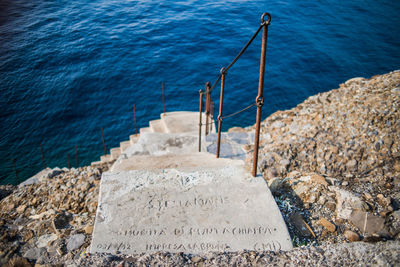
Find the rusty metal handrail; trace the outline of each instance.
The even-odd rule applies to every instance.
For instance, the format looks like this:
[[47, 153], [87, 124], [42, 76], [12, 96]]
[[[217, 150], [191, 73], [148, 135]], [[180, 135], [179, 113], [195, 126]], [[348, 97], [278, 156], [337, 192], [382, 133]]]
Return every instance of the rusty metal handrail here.
[[235, 116], [257, 105], [257, 103], [254, 103], [240, 110], [228, 115], [226, 115], [222, 117], [221, 116], [221, 120]]
[[[210, 88], [210, 83], [207, 83], [205, 92], [206, 96], [206, 136], [208, 133], [208, 116], [209, 116], [212, 102], [210, 94], [220, 80], [221, 87], [220, 92], [220, 102], [218, 120], [218, 132], [216, 156], [219, 159], [221, 138], [222, 119], [236, 115], [254, 106], [257, 106], [256, 126], [254, 150], [252, 175], [256, 177], [257, 171], [257, 167], [259, 144], [259, 140], [261, 117], [262, 108], [264, 101], [263, 93], [265, 69], [265, 60], [267, 44], [267, 39], [268, 27], [271, 21], [271, 15], [268, 13], [263, 13], [261, 17], [261, 24], [253, 35], [239, 53], [227, 67], [221, 68], [219, 76], [212, 86]], [[223, 115], [223, 102], [226, 76], [228, 71], [244, 53], [256, 37], [261, 30], [263, 28], [261, 50], [258, 92], [255, 103], [239, 111], [224, 117]], [[200, 114], [199, 133], [199, 152], [200, 150], [201, 128], [202, 124], [201, 119], [201, 114]], [[204, 93], [201, 89], [200, 96], [200, 113], [202, 108], [202, 97]], [[267, 16], [267, 20], [263, 19]]]
[[[257, 174], [257, 164], [258, 160], [259, 142], [260, 128], [262, 111], [262, 107], [264, 103], [263, 90], [264, 86], [265, 66], [265, 60], [266, 56], [267, 44], [268, 26], [271, 20], [270, 14], [264, 13], [261, 18], [261, 23], [263, 26], [262, 43], [261, 47], [260, 66], [259, 77], [258, 94], [256, 98], [257, 108], [256, 122], [255, 139], [253, 159], [253, 164], [252, 175], [255, 177]], [[264, 18], [267, 14], [268, 20], [264, 22]]]
[[204, 92], [203, 90], [199, 90], [200, 99], [199, 108], [199, 136], [198, 151], [201, 152], [201, 136], [202, 120], [202, 114], [203, 98]]

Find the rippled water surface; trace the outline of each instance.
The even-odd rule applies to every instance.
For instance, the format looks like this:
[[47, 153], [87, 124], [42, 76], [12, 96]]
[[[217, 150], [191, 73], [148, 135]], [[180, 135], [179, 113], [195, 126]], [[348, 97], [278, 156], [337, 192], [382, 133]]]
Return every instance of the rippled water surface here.
[[[293, 107], [311, 95], [338, 87], [339, 83], [356, 76], [367, 77], [400, 68], [400, 1], [385, 0], [345, 1], [322, 0], [318, 1], [196, 1], [142, 1], [112, 0], [36, 1], [2, 0], [0, 6], [0, 172], [2, 183], [16, 183], [12, 162], [14, 157], [21, 181], [41, 170], [40, 144], [43, 144], [46, 163], [51, 167], [67, 165], [67, 152], [75, 166], [75, 145], [79, 146], [79, 165], [85, 165], [97, 159], [103, 151], [100, 128], [104, 127], [107, 148], [116, 146], [134, 132], [132, 105], [136, 104], [139, 127], [145, 127], [149, 120], [158, 118], [162, 108], [160, 82], [165, 81], [167, 111], [180, 110], [196, 110], [198, 106], [198, 90], [204, 87], [205, 81], [215, 81], [220, 68], [229, 64], [258, 27], [261, 13], [268, 11], [273, 15], [269, 31], [265, 93], [264, 118], [275, 111]], [[260, 41], [258, 37], [246, 53], [229, 72], [227, 76], [224, 114], [231, 113], [253, 102], [256, 95], [259, 66]], [[232, 126], [246, 126], [255, 123], [255, 111], [251, 110], [224, 122], [224, 130]], [[213, 94], [218, 105], [218, 88]]]

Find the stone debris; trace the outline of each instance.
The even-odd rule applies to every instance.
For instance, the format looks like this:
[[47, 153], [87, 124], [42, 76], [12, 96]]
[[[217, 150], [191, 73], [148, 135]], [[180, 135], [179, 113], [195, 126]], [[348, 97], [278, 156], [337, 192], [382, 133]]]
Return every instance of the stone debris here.
[[[360, 78], [348, 80], [337, 89], [310, 97], [301, 104], [290, 110], [276, 112], [263, 121], [259, 163], [259, 167], [268, 183], [286, 221], [296, 244], [325, 244], [352, 241], [399, 240], [400, 234], [400, 182], [400, 70], [383, 75], [375, 76], [369, 79]], [[316, 238], [312, 238], [305, 232], [300, 231], [296, 220], [289, 219], [298, 213], [302, 214], [304, 219], [314, 231]], [[252, 157], [251, 152], [247, 158], [247, 163], [251, 166]], [[246, 129], [252, 131], [254, 126]]]
[[[400, 70], [383, 75], [375, 76], [369, 79], [359, 78], [348, 80], [337, 89], [310, 97], [292, 110], [276, 112], [263, 121], [259, 163], [259, 168], [267, 181], [288, 227], [295, 249], [287, 252], [262, 252], [248, 251], [233, 253], [212, 253], [202, 256], [178, 253], [165, 253], [141, 254], [130, 256], [115, 256], [108, 254], [88, 253], [96, 211], [101, 173], [108, 169], [109, 164], [100, 162], [91, 167], [72, 169], [47, 169], [18, 186], [0, 186], [0, 266], [45, 266], [58, 264], [68, 266], [120, 266], [167, 265], [192, 266], [241, 265], [330, 266], [334, 265], [353, 266], [395, 266], [400, 264], [400, 78]], [[238, 133], [253, 132], [254, 127], [231, 129], [232, 137], [242, 142]], [[251, 166], [253, 145], [243, 143], [243, 149], [247, 155], [246, 161]]]
[[5, 197], [0, 202], [0, 267], [10, 261], [17, 255], [21, 256], [36, 264], [53, 263], [62, 263], [73, 258], [83, 252], [88, 248], [91, 237], [97, 205], [100, 178], [102, 172], [108, 169], [108, 165], [104, 164], [97, 167], [84, 167], [76, 169], [47, 169], [35, 176], [34, 182], [25, 183], [12, 188], [12, 193]]

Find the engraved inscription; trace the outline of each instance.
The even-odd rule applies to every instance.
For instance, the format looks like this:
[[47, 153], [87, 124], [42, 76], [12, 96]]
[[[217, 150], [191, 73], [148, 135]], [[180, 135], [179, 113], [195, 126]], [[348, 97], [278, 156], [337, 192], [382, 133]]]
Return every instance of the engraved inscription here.
[[[108, 177], [117, 183], [101, 187], [102, 193], [100, 197], [96, 220], [91, 247], [91, 252], [101, 252], [122, 254], [154, 253], [159, 251], [168, 252], [202, 253], [213, 252], [229, 252], [246, 250], [265, 251], [289, 250], [292, 246], [279, 211], [263, 179], [244, 179], [240, 166], [240, 171], [236, 175], [236, 164], [231, 169], [227, 168], [228, 175], [220, 175], [218, 168], [211, 171], [212, 179], [208, 179], [207, 174], [197, 170], [189, 175], [199, 176], [199, 182], [190, 178], [190, 186], [182, 186], [178, 179], [185, 178], [186, 173], [181, 175], [179, 170], [164, 170], [160, 173], [145, 171], [130, 171]], [[141, 179], [149, 179], [149, 183], [143, 185]], [[168, 175], [168, 179], [163, 179], [157, 175]], [[112, 188], [119, 186], [118, 190], [112, 193]], [[138, 185], [132, 185], [137, 179]], [[155, 183], [159, 178], [162, 183]]]
[[259, 251], [267, 251], [271, 250], [275, 251], [279, 251], [282, 247], [279, 241], [269, 241], [271, 242], [255, 243], [253, 249]]
[[230, 248], [229, 244], [223, 243], [189, 243], [185, 244], [179, 243], [163, 243], [161, 244], [156, 243], [152, 244], [146, 244], [146, 251], [153, 251], [174, 250], [179, 250], [184, 251], [188, 249], [191, 250], [199, 250], [199, 249], [203, 251], [214, 250], [226, 250]]
[[167, 209], [172, 209], [180, 207], [181, 208], [216, 208], [228, 204], [228, 196], [207, 196], [207, 197], [199, 195], [189, 199], [166, 199], [160, 196], [155, 196], [150, 199], [147, 204], [145, 208], [152, 210], [154, 209], [160, 211]]
[[194, 237], [195, 236], [199, 236], [218, 235], [225, 236], [232, 235], [230, 236], [251, 235], [271, 235], [272, 231], [269, 227], [265, 226], [253, 226], [251, 227], [247, 226], [233, 227], [235, 226], [215, 227], [182, 227], [184, 226], [171, 229], [164, 228], [158, 229], [149, 228], [147, 229], [136, 229], [132, 228], [127, 230], [120, 230], [117, 234], [121, 236], [137, 237], [142, 236], [164, 236], [168, 234], [178, 236], [185, 235]]

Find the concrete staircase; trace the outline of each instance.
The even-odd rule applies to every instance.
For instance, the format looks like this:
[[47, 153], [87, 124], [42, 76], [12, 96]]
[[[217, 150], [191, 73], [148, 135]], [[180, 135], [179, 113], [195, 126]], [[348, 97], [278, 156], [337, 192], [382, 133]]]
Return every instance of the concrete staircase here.
[[[121, 142], [119, 147], [113, 148], [110, 149], [110, 154], [104, 155], [100, 157], [100, 161], [93, 162], [91, 165], [93, 166], [98, 165], [102, 163], [110, 163], [114, 161], [131, 146], [135, 144], [139, 139], [141, 135], [146, 135], [149, 133], [182, 133], [189, 134], [194, 138], [198, 134], [198, 130], [199, 112], [178, 111], [176, 112], [169, 112], [160, 114], [160, 119], [156, 120], [149, 121], [149, 127], [142, 128], [139, 130], [140, 134], [136, 135], [130, 135], [129, 140]], [[211, 121], [212, 125], [210, 133], [214, 134], [216, 133], [215, 122]], [[206, 122], [206, 117], [204, 113], [202, 115], [202, 123], [205, 124]], [[203, 135], [204, 133], [204, 125], [203, 127]]]
[[204, 253], [208, 251], [239, 251], [244, 249], [265, 250], [288, 250], [292, 248], [289, 234], [278, 208], [262, 176], [254, 177], [244, 168], [245, 148], [253, 143], [254, 134], [241, 132], [223, 133], [219, 160], [215, 156], [217, 136], [213, 125], [211, 134], [206, 136], [202, 135], [202, 152], [198, 153], [198, 112], [171, 112], [161, 114], [161, 119], [150, 121], [149, 126], [140, 130], [140, 135], [130, 137], [130, 141], [121, 142], [121, 147], [110, 149], [110, 154], [101, 159], [105, 161], [114, 161], [109, 171], [102, 174], [96, 219], [90, 252], [101, 252], [130, 254], [160, 251], [198, 253]]

